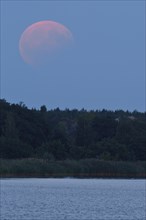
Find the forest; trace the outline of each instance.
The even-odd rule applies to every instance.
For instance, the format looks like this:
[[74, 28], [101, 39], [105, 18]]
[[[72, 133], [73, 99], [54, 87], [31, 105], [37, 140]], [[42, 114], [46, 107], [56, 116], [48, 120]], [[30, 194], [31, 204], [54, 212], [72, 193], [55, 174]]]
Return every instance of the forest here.
[[39, 110], [34, 108], [30, 109], [22, 102], [18, 104], [11, 104], [2, 98], [0, 101], [0, 159], [18, 159], [31, 158], [44, 159], [49, 161], [82, 160], [87, 159], [85, 160], [91, 159], [99, 161], [146, 161], [146, 127], [145, 112], [132, 111], [132, 112], [120, 110], [112, 111], [104, 109], [102, 110], [92, 110], [88, 111], [84, 109], [79, 110], [75, 109], [70, 110], [70, 109], [61, 110], [58, 108], [48, 110], [45, 105], [41, 106]]

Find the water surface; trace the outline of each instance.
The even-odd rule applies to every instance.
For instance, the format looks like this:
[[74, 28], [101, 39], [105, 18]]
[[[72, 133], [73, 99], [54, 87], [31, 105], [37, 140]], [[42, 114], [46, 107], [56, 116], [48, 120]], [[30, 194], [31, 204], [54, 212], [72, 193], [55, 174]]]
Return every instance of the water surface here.
[[145, 180], [131, 180], [117, 179], [119, 180], [111, 179], [47, 179], [43, 179], [33, 178], [31, 179], [2, 179], [1, 182], [1, 220], [145, 220], [146, 215], [145, 210], [145, 193], [146, 195], [145, 186]]

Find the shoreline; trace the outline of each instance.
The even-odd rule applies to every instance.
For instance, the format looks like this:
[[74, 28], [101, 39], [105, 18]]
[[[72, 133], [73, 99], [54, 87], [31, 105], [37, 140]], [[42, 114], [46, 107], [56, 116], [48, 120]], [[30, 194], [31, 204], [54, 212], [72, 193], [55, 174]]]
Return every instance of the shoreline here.
[[94, 178], [104, 178], [109, 179], [113, 178], [118, 179], [122, 178], [122, 179], [126, 178], [145, 179], [146, 177], [146, 161], [103, 161], [95, 159], [72, 160], [56, 161], [51, 161], [42, 159], [32, 158], [28, 158], [24, 159], [0, 159], [0, 178], [80, 178], [78, 179], [85, 178], [89, 179]]
[[117, 176], [119, 177], [115, 176], [97, 176], [99, 177], [95, 176], [79, 176], [81, 177], [77, 176], [54, 176], [56, 175], [48, 176], [30, 176], [26, 175], [28, 176], [20, 175], [22, 176], [10, 175], [2, 175], [4, 176], [0, 176], [0, 180], [5, 179], [122, 179], [120, 180], [125, 179], [136, 179], [134, 180], [139, 179], [146, 180], [146, 175], [140, 176]]

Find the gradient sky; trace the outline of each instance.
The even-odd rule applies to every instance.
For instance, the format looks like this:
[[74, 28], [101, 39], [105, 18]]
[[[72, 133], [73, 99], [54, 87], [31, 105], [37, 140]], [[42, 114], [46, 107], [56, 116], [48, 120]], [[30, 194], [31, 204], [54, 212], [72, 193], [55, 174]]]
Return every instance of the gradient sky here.
[[[145, 22], [144, 18], [145, 14], [145, 2], [143, 1], [80, 1], [36, 1], [2, 1], [1, 6], [1, 97], [12, 103], [24, 102], [30, 108], [34, 107], [38, 108], [42, 105], [46, 105], [48, 109], [53, 109], [57, 107], [61, 109], [67, 108], [72, 109], [76, 108], [80, 109], [84, 108], [88, 110], [104, 109], [113, 110], [120, 109], [132, 111], [134, 110], [145, 111]], [[45, 68], [33, 68], [25, 63], [20, 56], [18, 46], [20, 37], [23, 31], [30, 25], [41, 20], [52, 20], [60, 23], [66, 26], [72, 32], [74, 39], [74, 46], [69, 50], [67, 55], [56, 56], [56, 59]]]

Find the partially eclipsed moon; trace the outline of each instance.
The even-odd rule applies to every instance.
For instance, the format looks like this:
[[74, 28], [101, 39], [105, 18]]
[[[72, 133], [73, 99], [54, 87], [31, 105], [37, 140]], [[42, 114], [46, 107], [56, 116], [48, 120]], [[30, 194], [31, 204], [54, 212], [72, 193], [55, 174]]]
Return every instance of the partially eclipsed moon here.
[[47, 20], [45, 21], [41, 21], [33, 24], [28, 27], [22, 34], [19, 43], [19, 50], [22, 57], [25, 62], [32, 65], [46, 63], [54, 54], [58, 53], [67, 47], [73, 41], [73, 37], [71, 32], [63, 25], [53, 21]]

